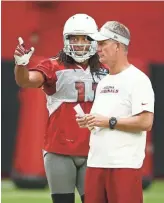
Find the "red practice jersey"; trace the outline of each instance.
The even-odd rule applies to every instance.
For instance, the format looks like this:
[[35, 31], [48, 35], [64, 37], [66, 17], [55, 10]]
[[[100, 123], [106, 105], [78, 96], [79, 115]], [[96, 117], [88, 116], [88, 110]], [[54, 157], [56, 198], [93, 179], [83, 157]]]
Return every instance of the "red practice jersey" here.
[[89, 138], [90, 132], [87, 128], [81, 129], [78, 125], [75, 117], [76, 113], [74, 109], [74, 106], [79, 103], [85, 113], [89, 113], [91, 109], [95, 94], [96, 87], [98, 82], [107, 74], [107, 69], [102, 68], [95, 74], [91, 74], [89, 66], [85, 69], [78, 65], [73, 65], [68, 68], [61, 64], [59, 65], [56, 59], [51, 59], [47, 59], [41, 62], [38, 66], [34, 68], [30, 68], [31, 72], [33, 70], [41, 72], [45, 76], [45, 81], [43, 85], [43, 89], [46, 95], [47, 99], [47, 108], [49, 112], [49, 118], [47, 126], [47, 130], [44, 139], [44, 150], [56, 153], [65, 155], [84, 156], [88, 156], [89, 144]]

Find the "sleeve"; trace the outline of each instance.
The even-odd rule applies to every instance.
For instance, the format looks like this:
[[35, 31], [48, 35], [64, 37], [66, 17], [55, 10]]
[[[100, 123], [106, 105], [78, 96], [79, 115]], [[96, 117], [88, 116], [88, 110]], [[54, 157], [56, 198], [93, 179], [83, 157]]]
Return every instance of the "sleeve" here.
[[140, 78], [135, 84], [132, 90], [132, 95], [131, 93], [132, 99], [131, 97], [132, 109], [132, 115], [135, 115], [140, 113], [144, 111], [146, 111], [154, 113], [154, 93], [150, 80], [147, 76]]
[[56, 72], [57, 70], [57, 66], [56, 68], [55, 64], [52, 63], [51, 59], [46, 59], [42, 61], [35, 67], [32, 67], [28, 69], [31, 71], [38, 71], [42, 73], [44, 75], [45, 79], [45, 84], [50, 85], [54, 84], [57, 80]]

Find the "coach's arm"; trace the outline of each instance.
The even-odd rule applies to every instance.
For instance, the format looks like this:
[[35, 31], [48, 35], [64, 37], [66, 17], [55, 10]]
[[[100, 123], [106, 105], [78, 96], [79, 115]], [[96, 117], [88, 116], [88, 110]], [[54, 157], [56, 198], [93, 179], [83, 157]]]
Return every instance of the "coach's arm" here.
[[[141, 113], [127, 118], [118, 118], [117, 120], [117, 124], [115, 125], [115, 129], [122, 131], [131, 132], [146, 131], [150, 131], [152, 127], [153, 123], [154, 114], [150, 112], [146, 111], [145, 111]], [[90, 127], [96, 126], [98, 127], [109, 128], [109, 122], [110, 118], [106, 117], [97, 114], [93, 115], [91, 114], [87, 116], [87, 125]], [[83, 127], [82, 125], [81, 127]]]
[[137, 115], [127, 118], [122, 118], [118, 119], [117, 123], [115, 127], [115, 129], [123, 131], [131, 132], [142, 131], [150, 131], [152, 127], [153, 123], [154, 114], [153, 113], [144, 111], [144, 112], [141, 113]]

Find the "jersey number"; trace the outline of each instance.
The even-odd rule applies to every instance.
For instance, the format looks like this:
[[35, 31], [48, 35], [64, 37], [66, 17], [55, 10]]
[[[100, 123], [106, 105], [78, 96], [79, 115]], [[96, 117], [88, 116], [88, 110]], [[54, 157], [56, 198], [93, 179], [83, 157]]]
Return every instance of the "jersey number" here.
[[[85, 83], [83, 82], [76, 82], [75, 85], [75, 87], [78, 92], [78, 97], [77, 101], [80, 102], [84, 102], [85, 100]], [[92, 83], [92, 89], [94, 92], [95, 93], [97, 85], [97, 83]]]

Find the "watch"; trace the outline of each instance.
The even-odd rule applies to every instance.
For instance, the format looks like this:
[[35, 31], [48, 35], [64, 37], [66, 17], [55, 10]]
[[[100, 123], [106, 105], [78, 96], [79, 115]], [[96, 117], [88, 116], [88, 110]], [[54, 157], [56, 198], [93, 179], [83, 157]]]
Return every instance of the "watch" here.
[[115, 117], [111, 117], [109, 120], [109, 127], [110, 129], [114, 129], [116, 124], [117, 124], [117, 119]]

